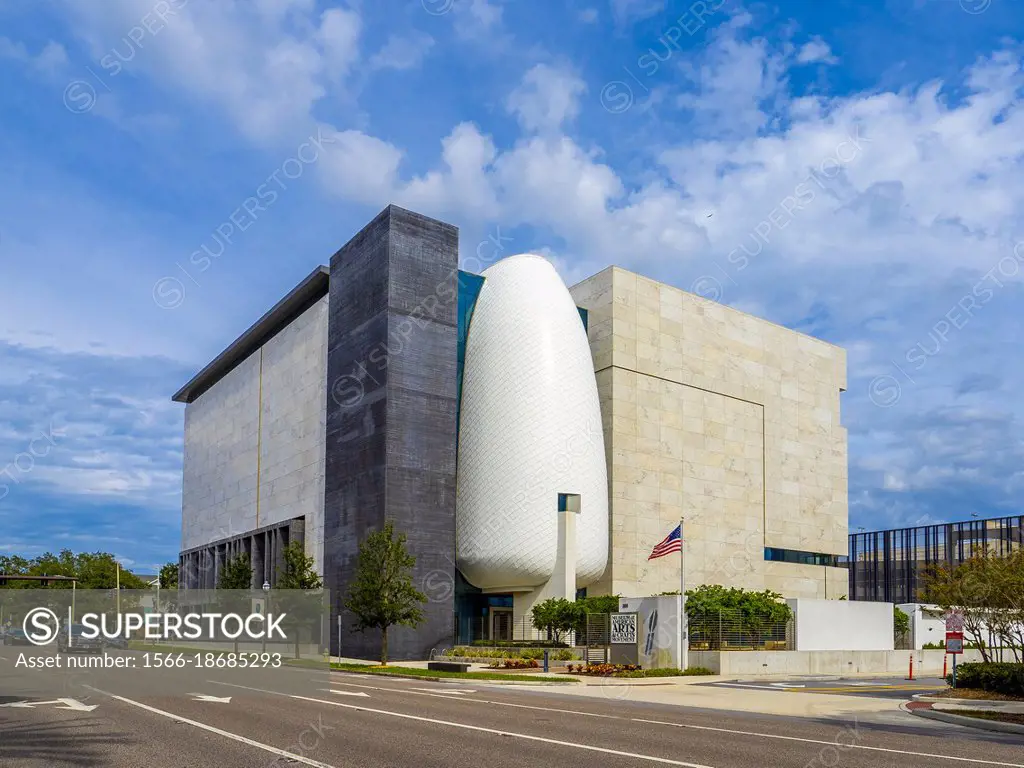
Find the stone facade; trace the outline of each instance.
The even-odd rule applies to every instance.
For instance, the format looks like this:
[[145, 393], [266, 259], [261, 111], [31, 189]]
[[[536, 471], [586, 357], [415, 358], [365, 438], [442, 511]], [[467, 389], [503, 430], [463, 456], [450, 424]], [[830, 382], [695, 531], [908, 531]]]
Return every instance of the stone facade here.
[[[359, 543], [389, 520], [408, 537], [408, 551], [417, 558], [413, 576], [419, 589], [430, 592], [423, 624], [415, 630], [394, 627], [388, 637], [391, 658], [425, 658], [433, 648], [452, 644], [454, 620], [455, 497], [458, 229], [391, 205], [331, 258], [329, 344], [327, 371], [329, 393], [326, 431], [325, 584], [332, 592], [332, 649], [338, 650], [334, 616], [341, 612], [343, 629], [341, 652], [349, 657], [376, 658], [380, 648], [379, 632], [350, 632], [353, 618], [342, 606], [354, 575]], [[439, 581], [448, 583], [448, 589], [427, 589]]]
[[318, 569], [322, 568], [326, 385], [327, 297], [322, 298], [185, 408], [182, 519], [182, 552], [296, 518], [304, 518], [307, 555], [314, 557]]
[[687, 587], [707, 582], [777, 591], [788, 597], [837, 597], [847, 594], [846, 569], [765, 560], [765, 547], [838, 555], [847, 554], [847, 437], [840, 423], [840, 393], [846, 387], [845, 350], [616, 267], [611, 267], [571, 288], [575, 302], [589, 311], [589, 335], [598, 383], [609, 472], [611, 556], [604, 578], [588, 591], [592, 594], [649, 595], [680, 588], [679, 558], [673, 556], [647, 561], [652, 548], [685, 516]]

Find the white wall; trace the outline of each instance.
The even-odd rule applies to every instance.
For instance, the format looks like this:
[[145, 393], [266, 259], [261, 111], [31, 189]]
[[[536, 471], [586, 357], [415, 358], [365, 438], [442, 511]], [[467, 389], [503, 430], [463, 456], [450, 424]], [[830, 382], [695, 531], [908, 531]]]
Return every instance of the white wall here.
[[[689, 666], [702, 666], [711, 669], [715, 674], [752, 676], [765, 675], [844, 675], [849, 674], [908, 675], [910, 658], [914, 658], [914, 677], [940, 676], [944, 670], [952, 672], [952, 656], [947, 657], [943, 650], [915, 651], [777, 651], [749, 652], [689, 651]], [[979, 651], [969, 650], [959, 658], [958, 663], [982, 660]]]
[[893, 623], [893, 606], [889, 603], [809, 599], [789, 599], [788, 603], [795, 613], [795, 651], [882, 651], [894, 649]]
[[[189, 549], [292, 518], [305, 517], [307, 554], [315, 558], [317, 570], [322, 569], [326, 388], [327, 302], [326, 296], [185, 408], [182, 517], [182, 549]], [[259, 471], [259, 515], [257, 521], [257, 467]]]
[[896, 606], [910, 618], [912, 648], [921, 649], [926, 643], [945, 643], [945, 623], [943, 611], [939, 607], [912, 603], [910, 604], [901, 604]]

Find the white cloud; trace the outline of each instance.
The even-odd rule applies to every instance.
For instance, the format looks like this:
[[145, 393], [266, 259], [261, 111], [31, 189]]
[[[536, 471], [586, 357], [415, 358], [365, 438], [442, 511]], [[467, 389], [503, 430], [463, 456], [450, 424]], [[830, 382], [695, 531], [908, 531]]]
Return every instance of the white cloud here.
[[24, 44], [0, 36], [0, 58], [7, 58], [22, 62], [43, 75], [52, 76], [57, 74], [64, 70], [68, 62], [67, 52], [62, 44], [49, 40], [37, 54], [31, 54]]
[[231, 3], [190, 3], [177, 8], [140, 43], [133, 43], [129, 35], [153, 9], [149, 0], [112, 0], [101, 5], [87, 0], [63, 0], [73, 15], [75, 33], [83, 38], [106, 74], [125, 69], [148, 75], [166, 87], [188, 95], [225, 113], [245, 136], [260, 142], [271, 142], [307, 129], [313, 124], [312, 107], [328, 93], [328, 86], [342, 87], [359, 57], [360, 15], [348, 7], [329, 8], [316, 18], [314, 3], [295, 0], [276, 6], [263, 0], [253, 14], [248, 5]]
[[528, 132], [536, 132], [558, 130], [578, 115], [580, 96], [586, 92], [586, 85], [576, 74], [568, 70], [538, 63], [524, 74], [521, 84], [509, 95], [506, 104], [508, 111], [516, 115], [523, 128]]
[[610, 0], [611, 9], [616, 20], [620, 22], [627, 22], [645, 19], [662, 11], [666, 5], [665, 0]]
[[361, 20], [359, 14], [354, 11], [338, 8], [331, 8], [323, 12], [317, 35], [323, 54], [325, 66], [329, 77], [333, 79], [343, 78], [357, 59], [359, 54], [358, 42], [361, 30]]
[[381, 69], [407, 70], [418, 67], [434, 45], [434, 40], [430, 35], [420, 33], [404, 35], [392, 34], [382, 48], [372, 56], [369, 63], [372, 68]]
[[801, 47], [797, 55], [797, 61], [802, 64], [814, 63], [831, 64], [837, 64], [840, 60], [833, 55], [830, 46], [823, 40], [819, 37], [816, 37]]

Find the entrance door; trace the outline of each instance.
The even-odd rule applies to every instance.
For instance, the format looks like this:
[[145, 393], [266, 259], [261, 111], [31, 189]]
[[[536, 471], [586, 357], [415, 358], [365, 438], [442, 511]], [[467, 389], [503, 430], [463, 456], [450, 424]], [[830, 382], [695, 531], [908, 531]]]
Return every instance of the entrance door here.
[[512, 634], [512, 611], [508, 609], [492, 609], [492, 616], [491, 639], [498, 641], [510, 641], [513, 639]]

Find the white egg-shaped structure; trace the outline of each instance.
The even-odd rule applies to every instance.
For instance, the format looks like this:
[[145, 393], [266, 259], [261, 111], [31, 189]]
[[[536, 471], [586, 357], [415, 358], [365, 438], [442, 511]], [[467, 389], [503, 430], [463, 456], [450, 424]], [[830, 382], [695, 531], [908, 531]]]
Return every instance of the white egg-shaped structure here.
[[555, 571], [558, 543], [558, 494], [580, 494], [580, 511], [576, 519], [576, 588], [591, 584], [603, 574], [608, 556], [608, 500], [607, 471], [596, 379], [586, 330], [571, 295], [554, 268], [544, 257], [526, 254], [504, 258], [483, 272], [484, 279], [469, 326], [462, 386], [458, 455], [456, 552], [459, 569], [470, 583], [484, 590], [528, 590], [545, 584]]

